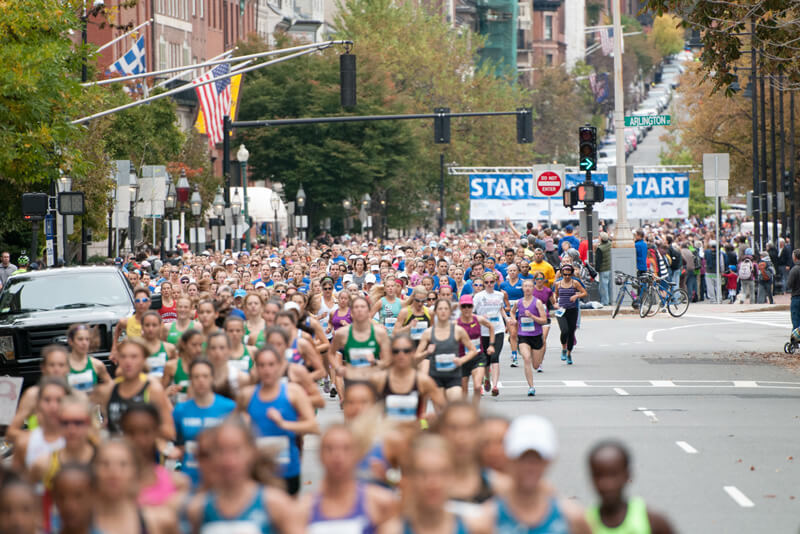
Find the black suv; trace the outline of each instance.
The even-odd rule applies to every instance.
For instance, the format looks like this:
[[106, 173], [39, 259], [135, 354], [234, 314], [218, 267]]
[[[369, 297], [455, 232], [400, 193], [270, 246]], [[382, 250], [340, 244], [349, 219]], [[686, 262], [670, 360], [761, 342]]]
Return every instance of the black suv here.
[[114, 328], [119, 320], [132, 315], [134, 310], [132, 290], [122, 272], [115, 267], [74, 267], [30, 272], [10, 277], [0, 293], [0, 375], [23, 376], [26, 386], [37, 380], [40, 374], [40, 353], [42, 348], [51, 343], [66, 344], [66, 331], [71, 324], [84, 323], [97, 330], [99, 345], [92, 354], [106, 362], [111, 347]]

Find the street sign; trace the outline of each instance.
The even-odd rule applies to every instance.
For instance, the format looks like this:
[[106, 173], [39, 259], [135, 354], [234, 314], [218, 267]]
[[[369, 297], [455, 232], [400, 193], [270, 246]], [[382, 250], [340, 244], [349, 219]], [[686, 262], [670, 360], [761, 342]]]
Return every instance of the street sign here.
[[730, 172], [730, 161], [728, 153], [705, 153], [703, 156], [703, 174], [704, 180], [713, 180], [717, 179], [722, 180], [728, 180]]
[[58, 212], [62, 215], [82, 215], [85, 213], [84, 196], [84, 192], [60, 192], [57, 197], [58, 207]]
[[[616, 175], [617, 167], [614, 165], [607, 167], [608, 177], [608, 184], [613, 186], [617, 185], [617, 180]], [[626, 185], [633, 185], [634, 179], [634, 169], [633, 165], [625, 165], [626, 177], [625, 181]]]
[[541, 194], [545, 196], [553, 196], [558, 194], [561, 190], [563, 182], [560, 176], [554, 172], [546, 171], [537, 176], [536, 181], [536, 187]]
[[633, 115], [633, 116], [624, 116], [624, 123], [626, 127], [641, 127], [664, 126], [670, 125], [671, 121], [671, 115]]
[[46, 261], [48, 266], [51, 266], [55, 264], [55, 252], [54, 248], [55, 234], [55, 216], [51, 214], [47, 214], [44, 219], [45, 223], [46, 251]]
[[[728, 184], [729, 184], [728, 180], [718, 180], [718, 186], [714, 186], [716, 181], [710, 180], [705, 182], [705, 196], [709, 197], [713, 197], [717, 196], [722, 197], [727, 197], [729, 194]], [[715, 190], [715, 187], [719, 188]]]

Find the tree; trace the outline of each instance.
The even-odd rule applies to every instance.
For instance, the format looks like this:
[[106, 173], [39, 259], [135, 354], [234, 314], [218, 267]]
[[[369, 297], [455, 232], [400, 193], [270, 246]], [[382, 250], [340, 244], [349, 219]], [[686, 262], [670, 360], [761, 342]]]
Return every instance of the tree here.
[[680, 24], [680, 20], [675, 16], [668, 14], [664, 14], [655, 18], [653, 23], [652, 34], [655, 47], [662, 56], [667, 56], [676, 54], [682, 50], [684, 46], [684, 31]]

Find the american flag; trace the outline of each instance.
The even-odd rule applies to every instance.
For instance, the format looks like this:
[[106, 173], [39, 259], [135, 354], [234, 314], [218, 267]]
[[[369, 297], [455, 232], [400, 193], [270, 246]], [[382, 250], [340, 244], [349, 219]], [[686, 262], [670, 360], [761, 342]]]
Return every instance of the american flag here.
[[[215, 145], [223, 140], [223, 117], [230, 114], [231, 104], [231, 86], [230, 77], [197, 87], [196, 88], [197, 95], [203, 112], [206, 130], [208, 134], [209, 144], [212, 149]], [[217, 66], [192, 82], [196, 84], [226, 75], [230, 72], [230, 65], [226, 63]]]
[[598, 30], [599, 38], [601, 46], [601, 50], [603, 54], [607, 56], [613, 52], [613, 28], [606, 28]]

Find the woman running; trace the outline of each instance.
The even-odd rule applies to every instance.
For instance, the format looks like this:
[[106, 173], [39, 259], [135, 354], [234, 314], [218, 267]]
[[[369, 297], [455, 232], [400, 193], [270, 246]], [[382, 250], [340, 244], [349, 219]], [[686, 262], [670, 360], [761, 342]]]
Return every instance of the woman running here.
[[230, 360], [230, 342], [228, 336], [223, 332], [216, 332], [209, 337], [206, 343], [206, 357], [213, 367], [212, 388], [215, 393], [232, 400], [236, 399], [239, 388], [251, 383], [251, 375], [241, 371], [241, 365], [236, 361]]
[[572, 366], [572, 350], [574, 346], [578, 316], [578, 300], [586, 296], [587, 292], [579, 282], [573, 278], [574, 268], [571, 264], [566, 264], [561, 267], [562, 278], [556, 282], [554, 291], [559, 307], [565, 311], [559, 321], [561, 332], [560, 339], [562, 347], [561, 360]]
[[216, 322], [219, 316], [215, 301], [210, 299], [201, 300], [197, 305], [197, 321], [199, 322], [202, 334], [207, 338], [211, 334], [219, 330]]
[[332, 278], [324, 276], [320, 282], [321, 292], [319, 310], [318, 308], [317, 317], [326, 334], [328, 341], [333, 337], [333, 328], [330, 322], [331, 316], [338, 306], [333, 292], [334, 288], [334, 283]]
[[110, 359], [116, 363], [117, 351], [117, 347], [124, 334], [126, 338], [140, 338], [142, 333], [141, 321], [143, 314], [150, 309], [151, 296], [150, 292], [147, 288], [141, 287], [137, 287], [134, 291], [134, 314], [129, 317], [121, 319], [116, 325], [112, 339], [112, 343]]
[[175, 298], [176, 320], [171, 323], [162, 325], [161, 339], [175, 346], [184, 332], [190, 329], [199, 329], [200, 327], [198, 322], [194, 320], [195, 312], [191, 298], [185, 295]]
[[484, 290], [475, 294], [473, 298], [474, 304], [474, 313], [487, 317], [494, 327], [494, 352], [490, 353], [488, 349], [490, 340], [488, 328], [481, 326], [481, 346], [483, 351], [487, 356], [487, 363], [489, 370], [489, 375], [484, 380], [484, 390], [487, 392], [491, 391], [492, 396], [497, 396], [499, 392], [499, 376], [500, 370], [499, 359], [503, 348], [505, 329], [505, 325], [509, 319], [505, 311], [507, 304], [506, 293], [495, 291], [496, 274], [490, 272], [483, 274]]
[[258, 453], [251, 431], [234, 419], [229, 418], [213, 432], [213, 445], [211, 449], [210, 469], [213, 473], [209, 490], [192, 498], [187, 508], [187, 519], [193, 532], [214, 533], [225, 533], [244, 532], [256, 534], [299, 534], [303, 532], [303, 524], [297, 520], [294, 501], [281, 490], [260, 485], [252, 477]]
[[[464, 329], [450, 321], [452, 305], [448, 300], [438, 300], [434, 308], [436, 321], [434, 326], [425, 331], [418, 346], [416, 357], [418, 361], [425, 359], [429, 360], [429, 373], [439, 388], [443, 389], [448, 402], [462, 399], [461, 379], [462, 373], [460, 366], [477, 356], [478, 351]], [[465, 346], [465, 356], [458, 356], [460, 345]]]
[[[542, 354], [542, 362], [546, 351], [546, 345], [551, 326], [550, 310], [558, 308], [554, 293], [551, 288], [546, 285], [547, 279], [543, 273], [539, 272], [534, 275], [534, 285], [533, 294], [538, 300], [544, 304], [547, 318], [546, 323], [542, 325], [542, 332], [543, 346], [541, 350]], [[542, 363], [536, 369], [539, 372], [543, 372]]]
[[73, 462], [64, 464], [55, 472], [51, 482], [52, 488], [51, 492], [54, 505], [54, 513], [58, 515], [61, 528], [59, 532], [64, 533], [92, 533], [92, 476], [90, 463], [81, 463]]
[[160, 425], [160, 415], [157, 409], [151, 404], [139, 403], [131, 405], [122, 416], [120, 423], [124, 436], [131, 441], [138, 454], [138, 485], [139, 489], [138, 500], [139, 505], [145, 508], [167, 506], [175, 513], [189, 491], [191, 484], [189, 479], [185, 474], [169, 470], [156, 461], [160, 454], [167, 457], [173, 456], [174, 444], [170, 441], [164, 450], [157, 450], [158, 429]]
[[160, 379], [163, 375], [165, 366], [168, 360], [174, 358], [176, 353], [174, 346], [161, 340], [159, 336], [163, 327], [161, 323], [161, 315], [154, 310], [149, 310], [143, 315], [142, 322], [142, 338], [149, 351], [149, 355], [146, 362], [149, 375]]
[[325, 407], [325, 402], [315, 381], [306, 366], [300, 363], [292, 363], [289, 354], [294, 354], [294, 352], [290, 347], [291, 338], [284, 329], [276, 326], [268, 329], [266, 336], [266, 342], [274, 348], [277, 352], [287, 355], [287, 359], [290, 363], [286, 367], [284, 374], [288, 380], [302, 386], [308, 395], [314, 408], [319, 409]]
[[103, 444], [99, 450], [93, 464], [93, 523], [90, 532], [94, 534], [112, 534], [123, 533], [146, 534], [163, 534], [176, 532], [178, 527], [175, 512], [168, 513], [156, 508], [144, 509], [137, 501], [139, 491], [138, 474], [140, 466], [139, 456], [129, 441], [119, 439], [115, 439]]
[[334, 333], [339, 329], [351, 323], [352, 321], [350, 308], [351, 296], [348, 291], [340, 291], [337, 296], [337, 308], [331, 312], [330, 325]]
[[152, 404], [159, 410], [161, 423], [159, 430], [160, 437], [167, 440], [174, 439], [174, 427], [171, 416], [171, 405], [159, 380], [153, 377], [148, 377], [145, 373], [146, 359], [149, 354], [147, 347], [139, 339], [126, 339], [119, 345], [117, 376], [113, 381], [98, 388], [99, 401], [105, 412], [105, 418], [109, 433], [118, 435], [121, 431], [120, 421], [123, 415], [131, 405], [143, 402]]
[[223, 328], [229, 340], [231, 364], [238, 366], [240, 371], [244, 373], [249, 373], [253, 366], [252, 356], [257, 349], [255, 346], [248, 345], [244, 345], [243, 340], [246, 339], [245, 334], [245, 321], [236, 315], [229, 315], [223, 324]]
[[427, 291], [422, 286], [418, 286], [413, 289], [411, 301], [409, 305], [401, 310], [398, 316], [393, 333], [409, 333], [412, 340], [417, 344], [422, 337], [423, 333], [427, 330], [432, 323], [432, 313], [424, 306], [427, 302]]
[[276, 461], [280, 467], [280, 474], [287, 486], [287, 491], [292, 495], [298, 494], [300, 487], [300, 453], [297, 443], [296, 435], [318, 433], [318, 427], [309, 398], [301, 386], [291, 383], [286, 383], [281, 380], [286, 362], [283, 354], [278, 354], [276, 350], [270, 346], [266, 346], [255, 354], [255, 363], [259, 381], [256, 385], [243, 388], [237, 400], [237, 409], [240, 413], [248, 415], [260, 448], [270, 448], [277, 452]]
[[89, 394], [98, 383], [105, 383], [111, 380], [110, 376], [104, 364], [98, 359], [89, 356], [91, 345], [91, 332], [86, 324], [74, 324], [67, 330], [67, 340], [71, 350], [69, 357], [69, 374], [67, 378], [69, 385], [76, 390]]
[[283, 308], [283, 304], [280, 300], [271, 299], [264, 303], [262, 317], [264, 320], [264, 332], [255, 333], [251, 333], [247, 344], [254, 346], [259, 349], [263, 347], [265, 343], [265, 333], [268, 328], [275, 326], [275, 320], [277, 315]]
[[415, 348], [413, 342], [408, 334], [401, 334], [392, 338], [391, 343], [392, 365], [384, 371], [374, 374], [370, 379], [378, 393], [378, 398], [383, 399], [386, 416], [391, 419], [402, 421], [412, 421], [423, 418], [425, 414], [425, 399], [431, 399], [437, 411], [443, 409], [446, 402], [444, 395], [435, 382], [431, 377], [418, 371], [415, 367]]
[[[522, 280], [519, 276], [519, 269], [515, 263], [509, 263], [506, 269], [506, 278], [500, 286], [500, 290], [506, 294], [508, 305], [507, 312], [511, 314], [511, 307], [523, 296], [522, 285]], [[511, 367], [518, 367], [518, 350], [517, 325], [508, 324], [508, 329], [512, 360]]]
[[11, 467], [18, 473], [24, 473], [31, 469], [38, 459], [64, 447], [63, 428], [59, 421], [60, 404], [62, 399], [70, 393], [70, 388], [64, 379], [52, 377], [41, 378], [39, 385], [39, 393], [36, 406], [36, 411], [38, 426], [31, 430], [23, 432], [16, 438]]
[[276, 315], [276, 326], [284, 330], [288, 335], [290, 340], [289, 349], [291, 349], [291, 356], [287, 355], [287, 359], [291, 363], [301, 364], [306, 367], [311, 374], [312, 380], [316, 381], [321, 379], [326, 374], [321, 357], [317, 351], [308, 334], [296, 327], [297, 317], [293, 311], [285, 310]]
[[160, 286], [161, 303], [162, 303], [161, 307], [158, 311], [164, 325], [168, 325], [177, 320], [177, 305], [172, 285], [169, 281], [164, 281]]
[[[490, 353], [494, 354], [494, 325], [485, 317], [473, 314], [473, 299], [471, 295], [463, 295], [459, 301], [460, 315], [456, 324], [464, 329], [477, 348], [480, 344], [482, 326], [488, 328], [489, 334], [489, 342], [486, 349]], [[482, 396], [481, 389], [484, 381], [487, 359], [486, 354], [480, 353], [462, 366], [462, 389], [464, 398], [467, 398], [470, 376], [473, 383], [473, 403], [479, 404]], [[464, 356], [464, 347], [460, 345], [459, 356]]]
[[535, 396], [535, 389], [533, 381], [533, 371], [540, 367], [543, 356], [543, 344], [542, 327], [547, 321], [546, 310], [543, 303], [533, 295], [534, 286], [533, 281], [526, 279], [523, 283], [523, 298], [518, 301], [512, 309], [512, 314], [518, 326], [519, 338], [519, 349], [523, 357], [524, 373], [529, 387], [528, 396]]
[[390, 366], [391, 358], [389, 339], [384, 328], [374, 323], [370, 318], [369, 306], [365, 297], [357, 297], [353, 299], [351, 311], [353, 323], [337, 331], [332, 342], [332, 352], [336, 354], [341, 353], [343, 359], [337, 362], [337, 386], [341, 392], [344, 378], [368, 378], [363, 369], [378, 365], [385, 367]]
[[[245, 343], [258, 348], [259, 344], [263, 345], [264, 341], [263, 333], [266, 327], [266, 324], [263, 317], [264, 305], [262, 298], [258, 293], [250, 292], [245, 296], [242, 304], [242, 308], [246, 317], [244, 327], [246, 338]], [[251, 338], [255, 335], [255, 339]]]
[[189, 377], [188, 370], [192, 362], [203, 355], [203, 335], [196, 330], [188, 330], [182, 335], [177, 348], [178, 357], [168, 361], [164, 368], [164, 372], [161, 378], [161, 383], [165, 390], [168, 397], [175, 398], [175, 402], [183, 402], [188, 398], [189, 386]]

